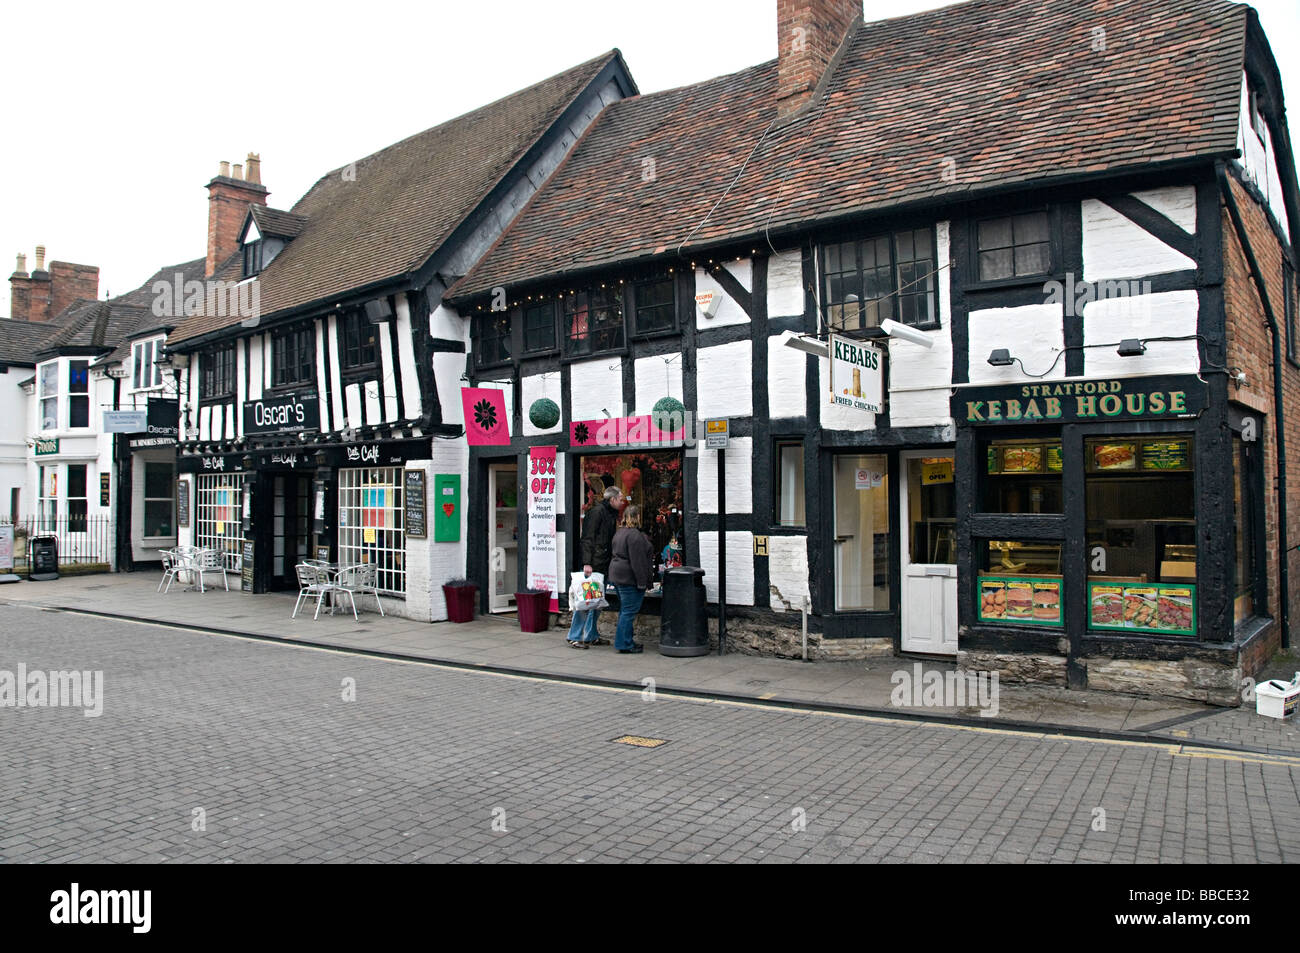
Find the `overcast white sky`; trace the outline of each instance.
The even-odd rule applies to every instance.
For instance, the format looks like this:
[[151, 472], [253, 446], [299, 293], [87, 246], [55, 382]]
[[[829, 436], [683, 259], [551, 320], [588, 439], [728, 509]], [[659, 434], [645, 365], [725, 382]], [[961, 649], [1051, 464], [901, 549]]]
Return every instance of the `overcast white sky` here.
[[[775, 0], [604, 0], [409, 2], [294, 3], [265, 0], [250, 3], [94, 2], [32, 3], [8, 10], [0, 83], [6, 97], [7, 133], [0, 159], [0, 274], [10, 274], [17, 251], [26, 252], [30, 271], [34, 245], [45, 243], [49, 258], [101, 266], [100, 293], [122, 294], [144, 282], [158, 267], [199, 257], [206, 251], [207, 183], [222, 159], [241, 162], [248, 151], [259, 152], [272, 206], [289, 208], [322, 173], [619, 46], [642, 92], [662, 90], [730, 72], [776, 56]], [[1259, 0], [1255, 4], [1282, 70], [1292, 115], [1300, 106], [1300, 1]], [[866, 0], [867, 18], [883, 18], [946, 5], [934, 0]], [[8, 316], [8, 288], [0, 290], [0, 315]]]

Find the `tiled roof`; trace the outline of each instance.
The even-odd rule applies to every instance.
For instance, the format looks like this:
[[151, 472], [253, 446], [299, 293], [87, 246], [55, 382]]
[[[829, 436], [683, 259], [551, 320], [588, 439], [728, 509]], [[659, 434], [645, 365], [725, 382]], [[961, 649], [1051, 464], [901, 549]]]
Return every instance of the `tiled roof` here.
[[[300, 233], [259, 275], [261, 313], [267, 316], [407, 274], [422, 266], [562, 113], [619, 53], [612, 51], [493, 103], [425, 131], [323, 176], [291, 211], [307, 221]], [[238, 323], [240, 318], [205, 316], [185, 320], [170, 337], [172, 344]]]
[[254, 204], [250, 206], [250, 212], [261, 235], [289, 238], [299, 235], [307, 221], [305, 216], [282, 210]]
[[0, 363], [4, 364], [34, 366], [36, 349], [44, 338], [50, 335], [55, 326], [47, 323], [0, 319]]
[[91, 348], [114, 349], [134, 331], [142, 321], [152, 319], [153, 315], [147, 306], [124, 303], [124, 297], [103, 301], [78, 301], [65, 310], [63, 326], [40, 343], [38, 353], [42, 355], [64, 348]]
[[[1248, 8], [1221, 0], [973, 0], [942, 9], [861, 25], [813, 108], [789, 123], [774, 125], [776, 61], [692, 86], [615, 102], [607, 107], [555, 174], [469, 274], [450, 289], [453, 299], [631, 259], [731, 241], [763, 240], [764, 234], [925, 200], [957, 199], [977, 192], [1092, 173], [1111, 173], [1154, 163], [1228, 155], [1234, 150]], [[654, 160], [654, 177], [644, 177], [646, 158]]]

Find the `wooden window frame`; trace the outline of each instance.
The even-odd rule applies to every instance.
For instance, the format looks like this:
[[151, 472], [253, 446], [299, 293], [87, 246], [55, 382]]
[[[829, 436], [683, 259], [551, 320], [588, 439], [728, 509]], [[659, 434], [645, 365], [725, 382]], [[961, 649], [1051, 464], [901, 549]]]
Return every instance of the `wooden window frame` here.
[[[379, 337], [379, 325], [370, 323], [363, 310], [346, 311], [341, 320], [342, 343], [340, 359], [343, 371], [356, 371], [372, 369], [377, 366], [380, 348]], [[373, 329], [374, 341], [368, 348], [369, 352], [367, 360], [367, 347], [362, 341], [366, 327]]]
[[[822, 324], [836, 333], [854, 334], [866, 337], [883, 336], [878, 322], [889, 318], [919, 330], [936, 330], [942, 327], [940, 308], [937, 228], [932, 224], [913, 227], [901, 227], [878, 233], [821, 242], [818, 247], [819, 280]], [[914, 257], [902, 262], [899, 253], [899, 238], [904, 234], [928, 231], [930, 243], [930, 267], [927, 273], [932, 285], [924, 294], [933, 300], [933, 320], [915, 324], [903, 321], [899, 304], [904, 296], [917, 298], [918, 292], [901, 290], [899, 268], [922, 260]], [[844, 302], [832, 302], [830, 292], [832, 276], [855, 275], [859, 302], [858, 326], [841, 328], [831, 322], [831, 308], [841, 306]], [[887, 270], [879, 264], [864, 269], [863, 249], [866, 244], [886, 242], [889, 256], [887, 267], [890, 289], [885, 295], [869, 299], [865, 295], [864, 275], [869, 271]], [[832, 272], [828, 270], [827, 251], [835, 246], [852, 246], [854, 260], [852, 269]], [[888, 313], [880, 316], [876, 325], [863, 326], [865, 305], [870, 302], [889, 302]]]
[[272, 334], [272, 388], [291, 388], [313, 382], [315, 378], [316, 353], [314, 327], [308, 326], [286, 329]]
[[233, 396], [235, 384], [235, 365], [234, 344], [205, 353], [200, 356], [200, 379], [199, 396], [201, 401], [219, 401]]

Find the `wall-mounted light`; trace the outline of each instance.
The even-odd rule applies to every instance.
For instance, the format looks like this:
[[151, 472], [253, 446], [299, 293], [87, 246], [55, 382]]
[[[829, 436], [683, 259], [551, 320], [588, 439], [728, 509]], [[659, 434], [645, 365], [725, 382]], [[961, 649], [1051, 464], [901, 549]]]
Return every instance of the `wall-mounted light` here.
[[781, 333], [781, 343], [785, 346], [819, 357], [829, 357], [829, 349], [827, 343], [791, 330], [787, 330]]
[[1003, 348], [999, 348], [991, 351], [991, 352], [986, 362], [991, 366], [997, 367], [1010, 366], [1016, 361], [1010, 354], [1009, 349]]
[[1145, 344], [1140, 339], [1123, 339], [1120, 343], [1116, 353], [1121, 357], [1129, 357], [1140, 356], [1144, 354], [1146, 350]]
[[933, 340], [931, 336], [894, 320], [890, 319], [883, 319], [880, 324], [881, 329], [892, 338], [896, 338], [910, 342], [929, 349], [933, 347]]

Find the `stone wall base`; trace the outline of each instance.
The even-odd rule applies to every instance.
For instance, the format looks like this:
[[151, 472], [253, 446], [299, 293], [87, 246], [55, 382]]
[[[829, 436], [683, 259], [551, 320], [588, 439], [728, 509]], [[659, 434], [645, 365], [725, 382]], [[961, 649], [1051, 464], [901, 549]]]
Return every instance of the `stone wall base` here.
[[957, 663], [959, 671], [986, 672], [998, 672], [1000, 681], [1014, 683], [1038, 683], [1065, 686], [1067, 682], [1066, 659], [1062, 656], [1020, 653], [1002, 653], [984, 650], [958, 650]]
[[[802, 630], [745, 619], [727, 618], [727, 653], [759, 657], [797, 659], [802, 658]], [[859, 639], [825, 639], [822, 634], [810, 631], [808, 635], [808, 656], [810, 660], [850, 661], [894, 656], [894, 644], [891, 638]], [[634, 623], [634, 639], [650, 649], [659, 645], [660, 618], [642, 613]], [[613, 641], [617, 612], [606, 610], [601, 615], [598, 625], [602, 636]], [[717, 651], [717, 619], [708, 619], [711, 653]], [[571, 613], [561, 611], [556, 628], [567, 633], [572, 617]]]
[[1241, 664], [1228, 665], [1194, 659], [1173, 661], [1122, 659], [1091, 657], [1082, 660], [1086, 668], [1089, 689], [1173, 697], [1233, 708], [1241, 704]]

